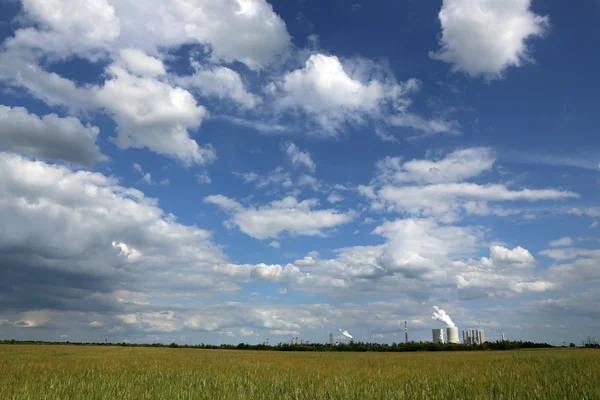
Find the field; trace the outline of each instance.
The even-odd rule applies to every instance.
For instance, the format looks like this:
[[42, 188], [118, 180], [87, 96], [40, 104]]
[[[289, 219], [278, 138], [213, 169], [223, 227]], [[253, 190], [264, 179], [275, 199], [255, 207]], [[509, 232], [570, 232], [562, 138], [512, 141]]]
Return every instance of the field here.
[[308, 353], [117, 347], [17, 345], [0, 345], [0, 399], [340, 399], [600, 399], [600, 350], [576, 349], [425, 353]]

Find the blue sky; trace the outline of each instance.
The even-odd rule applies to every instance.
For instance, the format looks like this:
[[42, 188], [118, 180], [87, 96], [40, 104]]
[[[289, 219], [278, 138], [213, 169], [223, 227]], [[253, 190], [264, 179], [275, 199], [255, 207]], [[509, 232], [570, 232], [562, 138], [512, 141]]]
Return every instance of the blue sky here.
[[1, 266], [4, 278], [0, 285], [0, 338], [94, 341], [251, 343], [288, 341], [293, 335], [320, 342], [345, 328], [360, 340], [391, 342], [402, 340], [405, 319], [413, 340], [426, 340], [440, 323], [429, 318], [434, 304], [446, 310], [460, 328], [484, 328], [487, 339], [509, 338], [560, 343], [581, 340], [598, 329], [600, 212], [598, 201], [600, 153], [595, 121], [600, 60], [591, 50], [600, 9], [590, 0], [578, 7], [542, 0], [373, 1], [153, 0], [141, 11], [132, 0], [13, 0], [0, 4], [0, 165]]

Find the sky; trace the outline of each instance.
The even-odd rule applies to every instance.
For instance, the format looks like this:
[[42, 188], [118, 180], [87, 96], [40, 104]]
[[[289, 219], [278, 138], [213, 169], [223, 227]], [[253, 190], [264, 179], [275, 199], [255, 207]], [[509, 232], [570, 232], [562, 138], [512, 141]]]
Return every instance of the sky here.
[[143, 9], [133, 0], [3, 0], [0, 9], [0, 339], [185, 343], [278, 343], [296, 337], [326, 343], [330, 332], [341, 342], [340, 328], [362, 342], [403, 342], [405, 320], [412, 340], [431, 340], [431, 329], [445, 326], [430, 316], [434, 305], [444, 309], [460, 329], [483, 329], [487, 338], [580, 343], [598, 332], [600, 317], [600, 147], [597, 129], [600, 58], [595, 51], [600, 4], [592, 0], [580, 1], [578, 6], [547, 0], [371, 0], [147, 0]]

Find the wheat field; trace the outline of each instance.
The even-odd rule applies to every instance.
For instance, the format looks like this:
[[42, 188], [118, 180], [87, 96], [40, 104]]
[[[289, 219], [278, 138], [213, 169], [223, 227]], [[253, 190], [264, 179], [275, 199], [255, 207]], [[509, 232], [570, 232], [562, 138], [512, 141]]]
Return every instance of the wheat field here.
[[0, 399], [326, 399], [600, 399], [600, 350], [572, 349], [468, 352], [402, 353], [308, 353], [182, 349], [103, 346], [19, 345], [0, 345]]

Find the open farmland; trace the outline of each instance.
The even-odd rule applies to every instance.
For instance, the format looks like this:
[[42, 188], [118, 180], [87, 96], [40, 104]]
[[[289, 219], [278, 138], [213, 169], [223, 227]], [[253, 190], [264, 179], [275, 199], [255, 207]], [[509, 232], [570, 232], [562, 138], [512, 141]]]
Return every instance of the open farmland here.
[[470, 399], [483, 398], [506, 399], [600, 399], [600, 351], [579, 349], [527, 350], [520, 351], [419, 353], [307, 353], [150, 348], [43, 345], [2, 345], [0, 349], [0, 399], [274, 399], [363, 399], [370, 398], [393, 399]]

